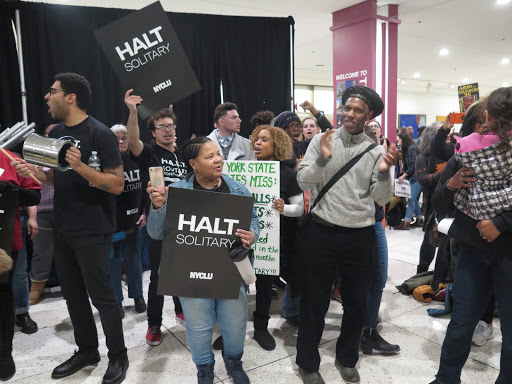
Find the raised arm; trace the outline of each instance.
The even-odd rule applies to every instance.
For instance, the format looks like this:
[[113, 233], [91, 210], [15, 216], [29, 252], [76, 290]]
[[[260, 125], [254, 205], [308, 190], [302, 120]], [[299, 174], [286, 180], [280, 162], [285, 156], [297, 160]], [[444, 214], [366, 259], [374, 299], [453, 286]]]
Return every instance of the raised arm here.
[[143, 143], [140, 139], [140, 132], [138, 124], [138, 115], [136, 106], [142, 103], [142, 99], [140, 96], [132, 95], [133, 89], [129, 89], [125, 94], [125, 98], [124, 100], [129, 110], [129, 117], [127, 122], [127, 126], [129, 147], [132, 153], [135, 157], [139, 157], [144, 147]]

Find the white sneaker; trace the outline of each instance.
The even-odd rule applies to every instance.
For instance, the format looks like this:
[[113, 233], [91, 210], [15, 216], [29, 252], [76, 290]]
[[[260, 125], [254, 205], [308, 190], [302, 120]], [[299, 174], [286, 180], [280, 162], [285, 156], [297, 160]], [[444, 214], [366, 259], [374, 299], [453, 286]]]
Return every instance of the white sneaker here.
[[477, 325], [473, 334], [472, 340], [473, 344], [474, 344], [478, 346], [482, 346], [486, 344], [487, 340], [488, 340], [494, 337], [493, 330], [493, 325], [488, 326], [484, 321], [480, 320]]

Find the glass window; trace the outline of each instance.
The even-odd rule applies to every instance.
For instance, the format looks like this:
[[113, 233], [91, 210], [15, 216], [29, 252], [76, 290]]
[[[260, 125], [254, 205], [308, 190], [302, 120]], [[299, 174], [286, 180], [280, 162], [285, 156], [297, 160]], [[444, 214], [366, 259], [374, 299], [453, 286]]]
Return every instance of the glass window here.
[[295, 94], [295, 103], [297, 107], [300, 112], [303, 112], [302, 108], [299, 107], [299, 104], [303, 103], [304, 101], [308, 101], [313, 102], [313, 96], [312, 87], [310, 86], [296, 85], [294, 90]]
[[314, 86], [314, 104], [317, 110], [322, 111], [326, 115], [333, 115], [334, 97], [333, 87], [324, 87]]

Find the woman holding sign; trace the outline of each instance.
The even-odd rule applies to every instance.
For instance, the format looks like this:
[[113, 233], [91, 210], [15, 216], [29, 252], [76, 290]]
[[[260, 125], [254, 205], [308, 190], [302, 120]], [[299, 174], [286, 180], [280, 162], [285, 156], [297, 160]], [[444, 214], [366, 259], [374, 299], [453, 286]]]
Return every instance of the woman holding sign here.
[[[293, 152], [291, 139], [285, 131], [279, 128], [265, 125], [256, 128], [250, 136], [251, 147], [254, 151], [257, 160], [268, 161], [280, 161], [280, 197], [274, 201], [274, 208], [281, 214], [280, 225], [280, 262], [283, 267], [281, 275], [288, 281], [290, 259], [293, 255], [298, 253], [296, 248], [297, 244], [296, 237], [298, 229], [298, 217], [304, 213], [304, 203], [302, 191], [298, 185], [295, 171], [287, 165], [286, 161], [291, 157]], [[256, 310], [254, 314], [254, 326], [255, 330], [254, 337], [261, 347], [267, 350], [273, 350], [275, 346], [275, 340], [267, 330], [272, 292], [272, 276], [264, 276], [258, 275], [256, 298]], [[287, 284], [285, 297], [283, 303], [283, 313], [290, 325], [297, 326], [299, 314], [298, 296], [291, 298], [290, 284]]]
[[[232, 378], [235, 384], [243, 384], [251, 382], [243, 369], [241, 358], [243, 354], [247, 320], [247, 295], [245, 283], [241, 280], [239, 299], [225, 299], [180, 297], [186, 320], [187, 338], [193, 360], [197, 367], [198, 371], [197, 375], [199, 384], [214, 383], [214, 356], [212, 350], [212, 332], [214, 324], [218, 322], [221, 329], [224, 341], [223, 356], [227, 372]], [[249, 191], [243, 185], [227, 176], [222, 174], [223, 159], [215, 143], [205, 137], [198, 137], [184, 144], [182, 152], [190, 171], [186, 178], [170, 187], [250, 196]], [[164, 222], [167, 204], [167, 194], [154, 187], [149, 182], [147, 190], [153, 205], [148, 218], [148, 232], [154, 239], [163, 239]], [[259, 224], [257, 214], [253, 209], [250, 230], [237, 229], [236, 234], [240, 239], [244, 248], [249, 248], [257, 239], [259, 235]]]

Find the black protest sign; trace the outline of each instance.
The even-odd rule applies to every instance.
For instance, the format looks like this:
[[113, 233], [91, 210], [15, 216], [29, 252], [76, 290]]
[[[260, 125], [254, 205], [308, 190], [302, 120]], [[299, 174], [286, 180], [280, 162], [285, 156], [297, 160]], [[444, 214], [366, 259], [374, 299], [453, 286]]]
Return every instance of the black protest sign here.
[[157, 111], [190, 95], [201, 89], [177, 36], [160, 2], [156, 2], [94, 32], [96, 38], [125, 89], [134, 88], [133, 94], [141, 96], [144, 104], [138, 106], [138, 111], [142, 118], [146, 118]]
[[[0, 199], [0, 248], [4, 250], [9, 255], [11, 254], [13, 237], [17, 206], [17, 197], [18, 191], [7, 189], [2, 192]], [[0, 277], [1, 283], [7, 282], [8, 274], [2, 274]]]
[[238, 271], [230, 256], [230, 249], [240, 237], [234, 235], [238, 228], [250, 230], [254, 197], [174, 188], [169, 189], [159, 279], [158, 294], [188, 297], [205, 298], [234, 299], [239, 298], [239, 291], [242, 280]]

